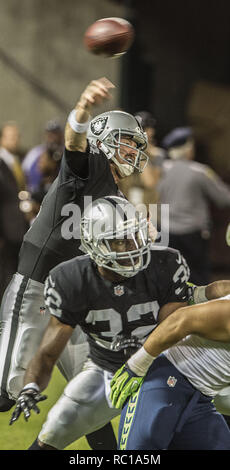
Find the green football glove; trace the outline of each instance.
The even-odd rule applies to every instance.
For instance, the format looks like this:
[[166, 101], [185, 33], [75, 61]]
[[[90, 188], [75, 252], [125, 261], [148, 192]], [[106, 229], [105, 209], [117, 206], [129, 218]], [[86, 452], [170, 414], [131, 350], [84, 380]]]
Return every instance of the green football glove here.
[[122, 408], [127, 399], [135, 392], [136, 392], [141, 385], [144, 379], [143, 375], [142, 377], [138, 376], [128, 368], [128, 367], [125, 363], [115, 374], [110, 384], [111, 388], [110, 399], [112, 403], [113, 407], [118, 408], [116, 409]]
[[196, 287], [198, 287], [194, 284], [190, 282], [186, 282], [187, 288], [188, 305], [193, 305], [195, 304], [194, 299], [194, 293]]

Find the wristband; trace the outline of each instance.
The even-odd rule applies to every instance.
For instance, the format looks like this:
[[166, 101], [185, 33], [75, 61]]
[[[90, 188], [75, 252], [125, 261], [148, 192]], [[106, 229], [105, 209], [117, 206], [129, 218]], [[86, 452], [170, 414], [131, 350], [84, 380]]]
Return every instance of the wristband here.
[[194, 300], [194, 303], [197, 304], [202, 303], [208, 301], [208, 299], [205, 294], [206, 286], [196, 286], [194, 292], [193, 296]]
[[76, 111], [76, 109], [75, 109], [71, 111], [68, 117], [68, 122], [71, 128], [77, 133], [85, 133], [88, 129], [88, 128], [90, 120], [89, 118], [85, 123], [78, 123], [75, 117]]
[[22, 390], [23, 391], [30, 389], [34, 389], [38, 392], [40, 392], [40, 387], [35, 383], [29, 383], [25, 385]]
[[153, 361], [154, 361], [155, 357], [149, 354], [144, 348], [145, 347], [141, 347], [135, 354], [131, 356], [127, 363], [128, 366], [131, 370], [133, 372], [138, 376], [144, 376], [147, 372], [149, 368]]

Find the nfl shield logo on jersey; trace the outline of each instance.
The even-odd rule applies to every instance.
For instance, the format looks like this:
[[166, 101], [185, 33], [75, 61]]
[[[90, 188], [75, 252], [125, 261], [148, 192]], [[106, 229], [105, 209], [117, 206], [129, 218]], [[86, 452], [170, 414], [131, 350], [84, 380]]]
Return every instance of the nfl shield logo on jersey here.
[[171, 376], [170, 375], [167, 381], [168, 386], [171, 387], [175, 387], [177, 380], [175, 377]]
[[124, 286], [120, 285], [118, 285], [114, 287], [114, 294], [118, 296], [120, 296], [124, 294]]

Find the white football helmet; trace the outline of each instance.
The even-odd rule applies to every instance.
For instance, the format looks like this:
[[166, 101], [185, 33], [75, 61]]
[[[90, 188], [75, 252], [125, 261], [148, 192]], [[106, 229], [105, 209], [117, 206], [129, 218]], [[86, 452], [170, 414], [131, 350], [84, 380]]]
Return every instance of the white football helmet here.
[[[131, 277], [147, 267], [150, 261], [151, 256], [150, 251], [151, 241], [149, 237], [147, 220], [124, 198], [113, 196], [106, 196], [108, 197], [98, 199], [88, 206], [85, 211], [81, 220], [80, 226], [81, 236], [81, 245], [84, 251], [87, 252], [97, 265], [116, 272], [125, 277]], [[122, 239], [131, 239], [133, 248], [129, 251], [113, 251], [111, 248], [111, 241]]]
[[[131, 167], [132, 171], [136, 168], [140, 172], [142, 172], [146, 166], [148, 161], [148, 156], [142, 151], [146, 149], [148, 143], [146, 134], [143, 130], [140, 124], [135, 117], [128, 113], [118, 110], [106, 112], [95, 117], [90, 123], [87, 134], [87, 138], [93, 151], [98, 151], [98, 146], [108, 159], [113, 161], [119, 165], [119, 163], [116, 159], [116, 151], [121, 159], [124, 160], [124, 164]], [[127, 137], [132, 139], [137, 145], [135, 161], [131, 159], [129, 160], [120, 154], [120, 146], [124, 147], [133, 148], [126, 143], [121, 142], [121, 137]]]

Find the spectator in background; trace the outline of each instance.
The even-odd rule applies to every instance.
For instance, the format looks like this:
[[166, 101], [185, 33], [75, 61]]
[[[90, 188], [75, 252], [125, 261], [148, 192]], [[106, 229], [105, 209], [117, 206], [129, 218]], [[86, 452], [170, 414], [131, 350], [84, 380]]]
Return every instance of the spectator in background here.
[[29, 196], [30, 205], [26, 204], [23, 206], [26, 208], [25, 213], [26, 211], [28, 221], [31, 223], [38, 213], [39, 212], [42, 201], [59, 172], [60, 164], [62, 156], [62, 149], [57, 149], [54, 147], [48, 147], [40, 156], [38, 160], [38, 168], [40, 172], [41, 176], [40, 184], [37, 186], [36, 191], [33, 191]]
[[141, 125], [145, 132], [146, 132], [148, 140], [148, 147], [147, 147], [149, 159], [151, 163], [157, 166], [162, 166], [163, 161], [165, 157], [165, 151], [161, 148], [156, 145], [156, 120], [150, 112], [146, 111], [141, 111], [137, 113], [136, 112], [135, 116], [138, 121]]
[[155, 203], [157, 199], [156, 185], [159, 179], [161, 173], [161, 169], [165, 155], [164, 150], [156, 146], [155, 136], [156, 130], [155, 131], [156, 121], [151, 112], [145, 111], [141, 111], [135, 114], [135, 117], [140, 124], [147, 135], [148, 141], [146, 152], [149, 158], [148, 164], [141, 174], [134, 173], [127, 181], [122, 181], [121, 189], [131, 202], [135, 205], [143, 203], [147, 205]]
[[23, 161], [22, 166], [26, 176], [27, 187], [30, 192], [37, 191], [42, 179], [42, 174], [39, 167], [39, 159], [41, 155], [45, 152], [47, 148], [55, 150], [58, 152], [63, 151], [64, 145], [64, 131], [63, 127], [58, 120], [51, 120], [47, 122], [45, 129], [45, 134], [44, 143], [34, 147], [27, 153]]
[[144, 202], [147, 204], [155, 203], [158, 199], [158, 195], [155, 189], [161, 175], [163, 162], [166, 156], [166, 154], [164, 150], [156, 145], [156, 121], [150, 112], [146, 111], [141, 111], [135, 115], [136, 119], [140, 122], [143, 128], [147, 135], [148, 141], [147, 153], [149, 157], [149, 161], [144, 171], [140, 175], [140, 180], [145, 192]]
[[207, 284], [210, 280], [209, 242], [211, 227], [211, 220], [209, 207], [210, 203], [214, 203], [218, 208], [230, 207], [230, 189], [209, 166], [193, 161], [195, 157], [195, 142], [192, 129], [188, 127], [183, 127], [172, 130], [163, 140], [163, 146], [167, 150], [169, 159], [164, 162], [162, 177], [158, 186], [160, 203], [165, 204], [169, 204], [169, 246], [178, 249], [185, 257], [191, 271], [191, 281], [197, 284]]
[[28, 228], [25, 218], [19, 207], [19, 201], [18, 194], [20, 190], [24, 189], [24, 177], [19, 160], [17, 157], [17, 152], [19, 147], [20, 135], [18, 127], [16, 123], [10, 122], [3, 125], [0, 136], [1, 140], [0, 155], [0, 301], [4, 291], [17, 267], [18, 261], [18, 255], [24, 234]]
[[12, 121], [7, 121], [2, 127], [0, 131], [0, 157], [5, 163], [9, 169], [13, 174], [16, 181], [17, 185], [19, 191], [25, 189], [25, 178], [23, 170], [21, 166], [20, 160], [18, 156], [20, 149], [20, 133], [19, 128], [16, 122]]

